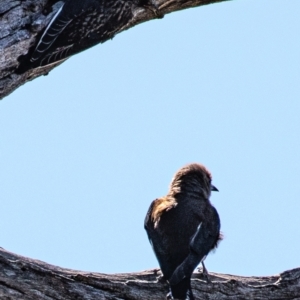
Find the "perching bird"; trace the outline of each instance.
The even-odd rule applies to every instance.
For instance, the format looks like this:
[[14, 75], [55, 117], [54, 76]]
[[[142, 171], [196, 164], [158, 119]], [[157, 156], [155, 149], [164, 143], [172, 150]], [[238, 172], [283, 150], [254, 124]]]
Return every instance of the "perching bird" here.
[[168, 194], [164, 197], [154, 200], [151, 204], [145, 219], [145, 228], [165, 279], [169, 282], [170, 292], [166, 299], [194, 299], [190, 280], [193, 272], [197, 265], [203, 261], [211, 250], [217, 247], [218, 243], [222, 238], [220, 231], [220, 221], [219, 216], [216, 210], [211, 204], [209, 198], [212, 191], [219, 191], [211, 183], [212, 179], [211, 175], [207, 169], [202, 165], [194, 163], [181, 168], [175, 175], [171, 183]]
[[20, 58], [20, 64], [16, 72], [21, 74], [31, 69], [61, 61], [71, 56], [95, 45], [106, 41], [113, 38], [115, 34], [133, 18], [135, 9], [139, 7], [148, 7], [159, 17], [157, 13], [157, 7], [153, 1], [156, 0], [65, 0], [46, 28], [37, 42], [29, 51], [28, 54]]

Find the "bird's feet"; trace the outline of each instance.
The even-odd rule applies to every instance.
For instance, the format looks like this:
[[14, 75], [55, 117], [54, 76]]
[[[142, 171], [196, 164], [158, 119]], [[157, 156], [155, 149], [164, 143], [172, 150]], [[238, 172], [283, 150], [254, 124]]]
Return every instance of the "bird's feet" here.
[[198, 272], [203, 273], [201, 274], [206, 281], [207, 283], [211, 283], [211, 281], [209, 277], [209, 274], [203, 262], [202, 263], [202, 268], [200, 267], [198, 268]]

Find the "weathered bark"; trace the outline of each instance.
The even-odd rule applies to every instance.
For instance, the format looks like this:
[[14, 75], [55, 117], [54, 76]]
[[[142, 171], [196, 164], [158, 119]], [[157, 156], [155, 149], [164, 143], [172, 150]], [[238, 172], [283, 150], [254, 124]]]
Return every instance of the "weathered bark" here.
[[[168, 284], [156, 281], [158, 270], [149, 270], [138, 273], [116, 274], [111, 275], [98, 273], [91, 273], [60, 268], [40, 261], [27, 258], [14, 254], [0, 248], [0, 299], [3, 300], [45, 300], [55, 299], [58, 300], [73, 300], [124, 299], [128, 300], [139, 299], [164, 299], [168, 290]], [[194, 273], [192, 282], [192, 286], [196, 299], [230, 299], [234, 300], [241, 299], [260, 299], [264, 300], [269, 299], [300, 299], [300, 267], [280, 274], [275, 276], [265, 277], [245, 277], [230, 275], [211, 273], [212, 284], [201, 279], [201, 273]]]
[[[32, 70], [21, 75], [14, 74], [14, 72], [18, 65], [18, 57], [27, 53], [30, 47], [35, 41], [36, 35], [44, 29], [61, 4], [58, 0], [1, 0], [0, 3], [0, 99], [6, 96], [21, 85], [41, 75], [45, 75], [51, 70], [59, 64], [49, 66]], [[229, 0], [158, 0], [157, 3], [162, 14], [170, 13], [174, 11], [217, 2], [227, 1]], [[135, 18], [119, 32], [130, 28], [140, 23], [156, 18], [153, 12], [149, 9], [138, 9], [135, 14]], [[56, 3], [52, 7], [52, 12], [44, 15], [45, 7], [50, 8], [52, 3]]]

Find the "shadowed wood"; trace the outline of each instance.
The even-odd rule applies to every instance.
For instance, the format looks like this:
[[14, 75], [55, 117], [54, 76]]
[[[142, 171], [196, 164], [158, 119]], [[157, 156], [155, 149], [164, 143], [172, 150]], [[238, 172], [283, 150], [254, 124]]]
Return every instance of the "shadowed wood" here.
[[[74, 300], [78, 299], [83, 300], [113, 299], [140, 300], [164, 299], [168, 290], [167, 283], [155, 280], [159, 273], [158, 269], [144, 271], [136, 273], [114, 274], [93, 273], [60, 268], [43, 262], [14, 254], [0, 248], [0, 300]], [[264, 300], [271, 299], [291, 299], [295, 300], [300, 299], [300, 267], [277, 275], [261, 277], [246, 277], [224, 274], [210, 273], [211, 283], [204, 281], [201, 273], [193, 273], [192, 286], [196, 299], [220, 300], [227, 299], [235, 300], [250, 299]]]
[[[18, 57], [27, 53], [29, 49], [36, 41], [36, 36], [44, 30], [63, 2], [55, 0], [29, 0], [25, 1], [15, 0], [1, 0], [0, 3], [0, 100], [6, 96], [23, 84], [35, 78], [46, 74], [55, 67], [59, 65], [61, 62], [42, 68], [35, 69], [20, 75], [15, 74], [14, 72], [18, 65]], [[219, 2], [227, 1], [229, 0], [158, 0], [156, 2], [162, 15], [188, 8]], [[119, 32], [123, 31], [143, 22], [156, 18], [158, 16], [150, 9], [144, 8], [140, 8], [135, 11], [135, 16], [131, 22], [122, 28]], [[43, 14], [46, 8], [51, 13]]]

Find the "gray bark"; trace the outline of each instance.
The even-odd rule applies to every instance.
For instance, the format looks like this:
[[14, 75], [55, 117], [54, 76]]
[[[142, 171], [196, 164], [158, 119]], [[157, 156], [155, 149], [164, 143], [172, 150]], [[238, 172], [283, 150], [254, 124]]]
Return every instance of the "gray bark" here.
[[[0, 99], [5, 97], [21, 85], [39, 76], [46, 74], [60, 63], [42, 68], [35, 69], [19, 76], [13, 72], [18, 67], [18, 57], [27, 53], [31, 45], [34, 44], [36, 35], [45, 28], [61, 4], [56, 0], [1, 0], [0, 3]], [[162, 14], [167, 14], [179, 10], [207, 4], [220, 2], [229, 0], [158, 0], [157, 3]], [[134, 19], [127, 25], [120, 32], [143, 22], [156, 18], [153, 12], [149, 9], [140, 9], [136, 11]], [[46, 16], [42, 12], [46, 6], [51, 7], [50, 4], [56, 2], [52, 7], [53, 11]]]
[[[142, 299], [165, 299], [168, 289], [167, 283], [157, 281], [158, 269], [145, 271], [137, 273], [111, 274], [91, 273], [60, 268], [46, 263], [17, 255], [0, 248], [0, 300], [7, 300], [73, 300], [78, 299], [82, 300], [119, 299], [133, 300]], [[203, 280], [201, 273], [193, 273], [192, 286], [196, 299], [225, 299], [238, 300], [259, 299], [263, 300], [270, 299], [300, 299], [300, 267], [275, 276], [265, 277], [244, 277], [224, 274], [210, 273], [211, 284]]]

